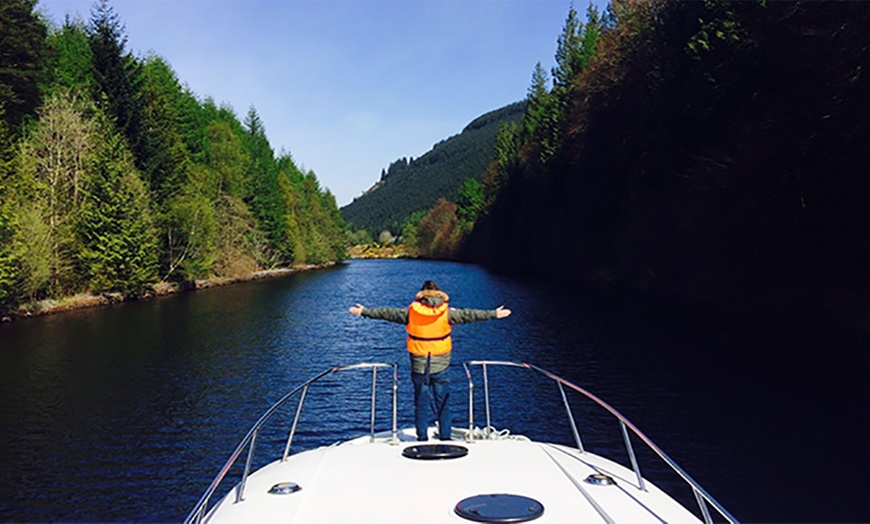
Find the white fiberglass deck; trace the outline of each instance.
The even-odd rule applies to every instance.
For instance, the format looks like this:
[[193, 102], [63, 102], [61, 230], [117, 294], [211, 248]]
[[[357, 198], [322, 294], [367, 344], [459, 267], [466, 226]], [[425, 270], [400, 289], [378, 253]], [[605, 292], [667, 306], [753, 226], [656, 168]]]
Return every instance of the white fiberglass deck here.
[[[286, 462], [278, 461], [251, 474], [247, 481], [244, 501], [236, 502], [234, 489], [219, 503], [204, 521], [212, 523], [235, 522], [274, 522], [291, 523], [334, 522], [425, 523], [470, 522], [455, 513], [454, 508], [461, 500], [477, 495], [505, 493], [529, 497], [543, 504], [544, 513], [533, 522], [656, 522], [700, 522], [695, 516], [646, 480], [645, 491], [638, 489], [634, 472], [598, 456], [563, 446], [511, 439], [449, 442], [469, 449], [465, 457], [440, 460], [416, 460], [402, 456], [403, 448], [420, 444], [413, 440], [413, 430], [400, 431], [398, 443], [392, 443], [388, 435], [371, 442], [368, 436], [290, 456]], [[269, 494], [270, 487], [281, 482], [295, 482], [302, 489], [292, 494]], [[604, 486], [587, 483], [583, 480], [595, 473], [610, 475], [616, 485]]]
[[[412, 446], [419, 446], [413, 430], [397, 430], [397, 368], [396, 364], [365, 363], [329, 368], [287, 394], [268, 409], [247, 433], [186, 519], [184, 524], [233, 522], [330, 523], [361, 522], [391, 523], [492, 522], [627, 522], [632, 523], [701, 522], [694, 514], [642, 477], [631, 436], [641, 441], [691, 488], [705, 523], [712, 524], [711, 506], [730, 524], [738, 521], [647, 437], [617, 411], [587, 390], [528, 363], [474, 361], [463, 364], [468, 382], [468, 429], [453, 429], [451, 445], [462, 446], [460, 458], [425, 460], [408, 458], [402, 453]], [[481, 367], [486, 426], [491, 425], [487, 367], [525, 368], [557, 384], [574, 435], [576, 448], [535, 441], [474, 429], [474, 388], [471, 367]], [[335, 373], [352, 370], [371, 370], [370, 435], [333, 445], [290, 455], [291, 445], [309, 387]], [[608, 411], [619, 424], [632, 470], [584, 450], [565, 389]], [[294, 397], [298, 402], [282, 458], [258, 470], [250, 471], [258, 434], [267, 422]], [[376, 433], [376, 398], [378, 369], [390, 371], [392, 382], [391, 431]], [[225, 477], [247, 448], [247, 458], [241, 481], [214, 507], [209, 504]], [[286, 493], [273, 493], [279, 485]]]

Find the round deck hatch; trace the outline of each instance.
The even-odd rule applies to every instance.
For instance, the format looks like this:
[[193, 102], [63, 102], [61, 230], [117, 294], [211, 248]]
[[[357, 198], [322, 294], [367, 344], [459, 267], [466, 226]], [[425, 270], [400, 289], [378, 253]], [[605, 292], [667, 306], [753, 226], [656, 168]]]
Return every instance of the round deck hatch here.
[[468, 449], [460, 445], [446, 444], [423, 444], [406, 447], [401, 454], [408, 458], [422, 460], [437, 460], [452, 459], [462, 457], [468, 454]]
[[471, 497], [462, 500], [455, 506], [455, 512], [463, 518], [477, 522], [496, 523], [515, 523], [531, 521], [541, 516], [545, 509], [540, 502], [528, 497], [510, 494], [485, 494]]

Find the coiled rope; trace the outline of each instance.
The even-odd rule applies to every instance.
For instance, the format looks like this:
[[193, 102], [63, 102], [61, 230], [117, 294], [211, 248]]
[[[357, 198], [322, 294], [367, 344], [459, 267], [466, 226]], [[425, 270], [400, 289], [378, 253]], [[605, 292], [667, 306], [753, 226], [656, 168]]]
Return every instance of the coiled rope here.
[[510, 433], [510, 430], [506, 429], [498, 430], [492, 426], [488, 426], [484, 428], [475, 427], [467, 433], [466, 440], [506, 440], [531, 441], [531, 439], [523, 435], [516, 434], [516, 435]]

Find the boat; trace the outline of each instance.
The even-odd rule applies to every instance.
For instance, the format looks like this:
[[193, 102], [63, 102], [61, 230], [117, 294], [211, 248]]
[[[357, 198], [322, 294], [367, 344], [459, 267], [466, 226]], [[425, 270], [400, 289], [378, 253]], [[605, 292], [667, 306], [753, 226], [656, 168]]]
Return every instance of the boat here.
[[[185, 523], [337, 523], [360, 522], [397, 523], [511, 523], [518, 522], [691, 523], [723, 521], [739, 522], [643, 433], [615, 409], [589, 391], [530, 363], [499, 361], [472, 361], [462, 364], [468, 383], [468, 427], [451, 427], [452, 440], [419, 442], [413, 428], [397, 428], [398, 369], [395, 363], [362, 363], [329, 368], [286, 394], [259, 418], [231, 455], [187, 517]], [[534, 440], [491, 427], [490, 378], [495, 368], [506, 367], [522, 368], [556, 383], [574, 439], [574, 446]], [[328, 445], [290, 454], [302, 410], [310, 389], [329, 375], [352, 370], [372, 371], [369, 433]], [[606, 411], [606, 417], [619, 423], [625, 465], [585, 449], [567, 393]], [[634, 443], [641, 442], [692, 491], [697, 507], [687, 507], [642, 476]], [[282, 455], [261, 468], [251, 471], [259, 434], [279, 410], [292, 410], [291, 398], [298, 400]], [[377, 380], [383, 374], [392, 374], [391, 428], [376, 432]], [[215, 505], [210, 503], [232, 468], [247, 451], [241, 478]], [[475, 377], [482, 377], [485, 426], [475, 427]]]

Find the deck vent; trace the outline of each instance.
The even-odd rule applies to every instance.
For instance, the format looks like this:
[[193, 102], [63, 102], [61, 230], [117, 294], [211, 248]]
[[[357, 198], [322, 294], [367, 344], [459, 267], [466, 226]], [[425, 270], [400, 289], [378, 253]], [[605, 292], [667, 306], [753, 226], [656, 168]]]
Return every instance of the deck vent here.
[[268, 492], [268, 493], [273, 494], [285, 495], [294, 493], [302, 489], [299, 485], [294, 482], [282, 482], [272, 486]]
[[455, 511], [460, 517], [477, 522], [494, 523], [517, 523], [530, 521], [538, 518], [544, 513], [544, 507], [540, 502], [528, 497], [510, 494], [483, 494], [464, 499], [456, 505]]
[[615, 480], [611, 476], [602, 474], [590, 474], [584, 481], [590, 484], [601, 486], [605, 486], [616, 485]]
[[420, 460], [441, 460], [459, 458], [468, 454], [468, 449], [460, 445], [444, 444], [424, 444], [406, 447], [402, 453], [404, 457]]

